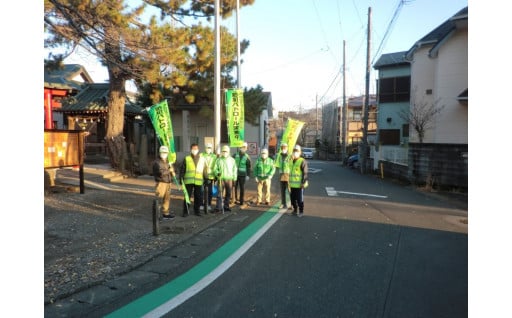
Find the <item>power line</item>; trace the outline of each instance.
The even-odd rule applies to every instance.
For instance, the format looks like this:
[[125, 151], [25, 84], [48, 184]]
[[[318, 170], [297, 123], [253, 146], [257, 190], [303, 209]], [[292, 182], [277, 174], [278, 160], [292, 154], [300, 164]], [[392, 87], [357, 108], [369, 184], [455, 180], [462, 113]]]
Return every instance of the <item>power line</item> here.
[[376, 57], [380, 54], [381, 50], [382, 50], [395, 22], [398, 17], [400, 11], [404, 4], [410, 0], [399, 0], [397, 6], [389, 23], [382, 39], [376, 52], [375, 53], [371, 62], [372, 66], [374, 62]]

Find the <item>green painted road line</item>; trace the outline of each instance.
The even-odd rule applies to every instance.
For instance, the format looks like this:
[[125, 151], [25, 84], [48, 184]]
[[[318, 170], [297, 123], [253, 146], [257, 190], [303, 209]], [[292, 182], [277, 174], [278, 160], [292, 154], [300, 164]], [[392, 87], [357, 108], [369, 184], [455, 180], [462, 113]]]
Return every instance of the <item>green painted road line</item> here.
[[277, 212], [277, 207], [273, 206], [213, 253], [185, 273], [166, 284], [143, 296], [106, 316], [110, 318], [119, 317], [159, 317], [177, 306], [205, 287], [226, 270], [263, 234], [282, 214]]

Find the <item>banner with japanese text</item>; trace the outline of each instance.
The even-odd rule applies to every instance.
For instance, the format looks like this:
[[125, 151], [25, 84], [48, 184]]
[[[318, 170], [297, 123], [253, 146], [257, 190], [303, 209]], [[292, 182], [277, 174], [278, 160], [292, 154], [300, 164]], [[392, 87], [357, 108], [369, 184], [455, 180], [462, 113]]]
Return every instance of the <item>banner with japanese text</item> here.
[[168, 161], [173, 164], [176, 160], [176, 156], [173, 133], [171, 117], [168, 106], [167, 100], [163, 100], [163, 101], [150, 107], [148, 113], [160, 144], [162, 146], [167, 146], [169, 150]]
[[226, 100], [226, 113], [229, 144], [230, 147], [241, 147], [244, 141], [244, 133], [245, 135], [244, 126], [244, 108], [243, 89], [227, 89], [225, 94]]
[[281, 145], [284, 141], [288, 146], [289, 151], [291, 152], [296, 143], [301, 130], [303, 127], [305, 123], [300, 121], [289, 118], [288, 117], [287, 124], [287, 125], [282, 137], [281, 143]]

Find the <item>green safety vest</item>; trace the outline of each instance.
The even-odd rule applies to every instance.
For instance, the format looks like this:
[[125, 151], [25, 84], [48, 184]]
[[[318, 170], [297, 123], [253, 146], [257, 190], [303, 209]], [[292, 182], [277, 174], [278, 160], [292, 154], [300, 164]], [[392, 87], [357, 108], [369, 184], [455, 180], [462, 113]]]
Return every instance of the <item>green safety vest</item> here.
[[200, 155], [204, 158], [206, 166], [207, 166], [207, 171], [208, 179], [213, 180], [214, 178], [214, 172], [213, 170], [215, 162], [216, 156], [214, 153], [209, 154], [207, 153], [203, 153]]
[[304, 158], [300, 157], [295, 162], [291, 161], [290, 162], [291, 169], [290, 176], [289, 184], [291, 188], [300, 188], [301, 186], [302, 181], [303, 177], [303, 172], [301, 171], [301, 167], [302, 163], [304, 160]]
[[279, 153], [275, 162], [275, 167], [279, 169], [280, 169], [280, 173], [284, 173], [289, 174], [290, 172], [290, 168], [291, 156], [292, 155], [288, 154], [284, 157]]
[[238, 152], [235, 155], [235, 160], [239, 175], [246, 175], [247, 169], [247, 163], [248, 155], [246, 152], [241, 158]]
[[236, 180], [237, 178], [237, 169], [235, 161], [232, 157], [223, 158], [225, 157], [220, 157], [215, 160], [215, 164], [214, 173], [217, 175], [221, 174], [220, 175], [219, 179], [222, 180]]
[[268, 177], [272, 177], [275, 171], [274, 162], [272, 158], [268, 157], [264, 160], [260, 157], [259, 157], [256, 162], [255, 169], [255, 176], [259, 179], [265, 179]]
[[189, 184], [202, 185], [203, 183], [203, 174], [205, 162], [204, 158], [201, 156], [199, 156], [197, 167], [196, 166], [193, 159], [191, 155], [189, 155], [185, 157], [186, 163], [186, 169], [184, 177], [184, 182], [185, 184]]

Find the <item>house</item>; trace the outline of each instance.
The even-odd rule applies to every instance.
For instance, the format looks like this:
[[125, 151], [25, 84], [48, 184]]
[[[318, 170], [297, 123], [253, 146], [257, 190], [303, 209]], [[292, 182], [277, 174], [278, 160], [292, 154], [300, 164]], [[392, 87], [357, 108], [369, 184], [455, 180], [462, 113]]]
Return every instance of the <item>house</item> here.
[[383, 161], [394, 164], [396, 177], [407, 180], [408, 151], [409, 123], [402, 114], [408, 113], [410, 106], [410, 90], [411, 72], [410, 63], [405, 59], [406, 51], [384, 54], [379, 58], [373, 66], [378, 72], [377, 88], [378, 96], [377, 128], [376, 141], [376, 145], [372, 149], [373, 166], [374, 170], [379, 168], [379, 162]]
[[[175, 148], [177, 155], [178, 161], [189, 153], [191, 143], [198, 143], [202, 151], [206, 142], [210, 142], [214, 143], [215, 133], [215, 125], [213, 113], [213, 105], [208, 101], [194, 104], [182, 103], [178, 103], [173, 105], [172, 100], [169, 105], [174, 134]], [[245, 122], [245, 132], [244, 139], [248, 144], [248, 154], [255, 159], [262, 147], [268, 147], [270, 138], [269, 133], [269, 120], [272, 116], [272, 98], [270, 92], [263, 92], [267, 97], [266, 105], [259, 117], [258, 121], [255, 125]], [[226, 120], [221, 120], [221, 136], [220, 144], [229, 144]], [[233, 155], [237, 149], [231, 149]]]
[[[408, 51], [383, 55], [375, 65], [379, 72], [379, 141], [381, 145], [396, 145], [397, 141], [407, 149], [406, 163], [393, 161], [379, 153], [378, 161], [385, 163], [386, 173], [395, 174], [412, 182], [431, 186], [446, 187], [467, 188], [468, 174], [468, 11], [468, 7], [465, 7], [415, 43]], [[397, 117], [398, 112], [406, 107], [414, 114], [422, 105], [439, 109], [440, 113], [432, 118], [424, 132], [424, 137], [420, 139], [417, 131], [410, 124], [407, 135], [407, 125]], [[391, 100], [389, 95], [391, 79], [394, 79], [394, 100]], [[407, 75], [410, 70], [410, 91], [405, 90]], [[409, 102], [406, 101], [406, 94], [410, 94]], [[409, 70], [405, 63], [409, 63]], [[396, 126], [392, 125], [396, 120]]]
[[[334, 157], [327, 155], [335, 153], [341, 156], [341, 145], [345, 135], [346, 155], [356, 152], [363, 136], [363, 121], [365, 100], [365, 96], [351, 96], [346, 102], [347, 106], [346, 117], [344, 120], [342, 115], [343, 101], [341, 98], [333, 101], [322, 106], [322, 124], [321, 141], [324, 145], [320, 152], [320, 158], [341, 160], [346, 158]], [[368, 139], [370, 143], [374, 143], [377, 127], [376, 119], [377, 113], [376, 95], [370, 95], [368, 117]], [[343, 135], [343, 126], [347, 130]], [[345, 125], [342, 124], [345, 119]]]
[[47, 129], [64, 129], [64, 124], [62, 114], [54, 111], [62, 107], [62, 100], [70, 96], [74, 96], [81, 90], [83, 85], [89, 83], [93, 83], [93, 80], [83, 66], [76, 64], [65, 64], [55, 69], [44, 67], [44, 127]]
[[[107, 154], [106, 146], [104, 139], [106, 135], [108, 105], [109, 83], [91, 83], [83, 85], [81, 90], [75, 96], [67, 98], [63, 103], [62, 107], [55, 111], [61, 113], [64, 120], [64, 129], [88, 131], [85, 142], [85, 155]], [[125, 105], [125, 116], [124, 133], [126, 144], [139, 144], [140, 133], [139, 128], [144, 123], [143, 118], [144, 114], [142, 108], [127, 98]]]

